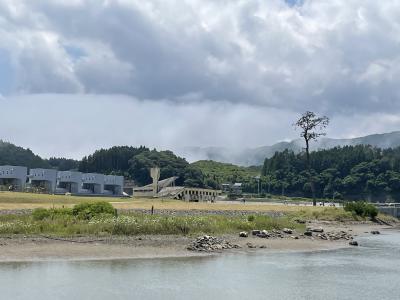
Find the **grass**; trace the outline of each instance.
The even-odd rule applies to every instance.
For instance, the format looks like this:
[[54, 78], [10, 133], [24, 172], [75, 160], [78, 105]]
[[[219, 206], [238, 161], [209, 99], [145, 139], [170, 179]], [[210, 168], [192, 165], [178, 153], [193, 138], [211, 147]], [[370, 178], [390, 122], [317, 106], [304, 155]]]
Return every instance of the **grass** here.
[[214, 234], [237, 233], [244, 230], [249, 231], [253, 229], [281, 229], [285, 227], [296, 228], [299, 230], [304, 230], [304, 225], [298, 224], [287, 217], [276, 218], [267, 216], [256, 216], [250, 220], [245, 216], [230, 217], [222, 216], [169, 216], [134, 214], [126, 214], [116, 217], [108, 215], [99, 216], [90, 220], [83, 220], [67, 214], [56, 214], [42, 220], [36, 220], [30, 215], [4, 215], [0, 216], [0, 234], [48, 235], [57, 236], [88, 236], [137, 235], [147, 234], [184, 235]]
[[[25, 209], [32, 209], [40, 207], [46, 208], [57, 207], [71, 207], [76, 204], [84, 202], [106, 201], [111, 203], [116, 209], [143, 209], [150, 210], [153, 205], [155, 209], [174, 210], [201, 210], [222, 211], [226, 210], [237, 211], [254, 211], [265, 212], [269, 211], [288, 212], [296, 212], [305, 208], [302, 206], [297, 206], [272, 203], [247, 203], [245, 204], [237, 202], [215, 203], [206, 203], [186, 202], [177, 200], [165, 199], [131, 198], [101, 197], [88, 197], [76, 196], [54, 195], [25, 193], [11, 192], [0, 192], [0, 209], [10, 210]], [[316, 211], [322, 210], [322, 207], [307, 207], [307, 210]]]
[[[198, 216], [180, 216], [150, 215], [139, 213], [122, 212], [118, 217], [110, 216], [103, 216], [88, 220], [82, 220], [69, 214], [70, 209], [65, 209], [63, 213], [52, 214], [42, 220], [35, 220], [32, 215], [0, 215], [0, 234], [9, 234], [69, 236], [90, 235], [102, 236], [117, 235], [162, 234], [212, 234], [235, 233], [244, 230], [248, 231], [254, 229], [281, 229], [285, 227], [303, 229], [304, 225], [297, 224], [296, 220], [313, 220], [344, 221], [365, 220], [349, 212], [345, 212], [343, 208], [329, 207], [319, 207], [275, 204], [269, 203], [234, 203], [230, 202], [222, 203], [191, 203], [175, 200], [97, 197], [60, 196], [7, 192], [1, 192], [0, 197], [0, 209], [16, 210], [20, 209], [49, 208], [70, 208], [76, 204], [85, 202], [108, 201], [117, 209], [141, 209], [150, 210], [152, 206], [157, 210], [197, 210], [220, 211], [248, 211], [248, 216], [255, 212], [283, 212], [283, 217], [275, 217], [254, 215], [254, 220], [245, 215], [241, 216], [208, 215]], [[383, 219], [387, 217], [379, 215]]]
[[304, 220], [314, 220], [335, 221], [342, 221], [340, 222], [349, 221], [358, 221], [363, 219], [363, 218], [356, 216], [350, 212], [346, 211], [342, 208], [330, 207], [326, 207], [318, 210], [312, 210], [308, 208], [303, 208], [296, 212], [288, 213], [292, 218], [296, 219], [296, 218]]

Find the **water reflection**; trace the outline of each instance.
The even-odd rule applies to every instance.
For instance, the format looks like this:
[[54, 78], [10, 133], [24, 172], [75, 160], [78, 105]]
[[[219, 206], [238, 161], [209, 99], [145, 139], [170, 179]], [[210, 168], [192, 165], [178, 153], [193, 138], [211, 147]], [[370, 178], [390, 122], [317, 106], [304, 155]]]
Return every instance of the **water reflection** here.
[[1, 299], [111, 299], [250, 299], [358, 299], [362, 298], [397, 299], [400, 292], [400, 233], [395, 233], [359, 239], [361, 247], [329, 251], [298, 253], [280, 253], [260, 252], [249, 254], [226, 255], [213, 257], [133, 260], [41, 262], [0, 263], [0, 289]]

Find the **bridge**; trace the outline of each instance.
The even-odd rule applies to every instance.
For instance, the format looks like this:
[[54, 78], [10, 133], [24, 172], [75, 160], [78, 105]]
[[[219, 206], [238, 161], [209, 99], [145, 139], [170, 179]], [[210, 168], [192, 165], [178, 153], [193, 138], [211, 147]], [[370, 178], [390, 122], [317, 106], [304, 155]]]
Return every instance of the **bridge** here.
[[390, 215], [397, 218], [400, 218], [400, 203], [387, 203], [383, 204], [376, 204], [376, 206], [381, 213], [386, 213], [384, 214]]

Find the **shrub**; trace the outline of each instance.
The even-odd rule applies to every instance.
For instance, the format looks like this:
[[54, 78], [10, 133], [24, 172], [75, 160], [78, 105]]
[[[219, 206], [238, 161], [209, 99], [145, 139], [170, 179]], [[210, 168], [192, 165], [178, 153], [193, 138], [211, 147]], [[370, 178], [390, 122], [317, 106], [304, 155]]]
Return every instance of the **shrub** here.
[[255, 220], [255, 216], [253, 215], [249, 215], [247, 218], [248, 222], [253, 222]]
[[378, 214], [378, 210], [373, 204], [364, 202], [350, 202], [345, 204], [344, 209], [357, 215], [358, 216], [365, 217], [369, 217], [373, 220]]
[[33, 219], [37, 221], [41, 220], [45, 220], [43, 219], [50, 217], [51, 214], [50, 214], [49, 210], [48, 210], [44, 208], [37, 208], [33, 210], [32, 215]]
[[85, 202], [75, 205], [72, 210], [72, 214], [77, 217], [81, 219], [88, 220], [92, 219], [94, 217], [101, 215], [115, 215], [115, 210], [111, 204], [107, 202], [103, 201], [98, 201], [100, 202]]

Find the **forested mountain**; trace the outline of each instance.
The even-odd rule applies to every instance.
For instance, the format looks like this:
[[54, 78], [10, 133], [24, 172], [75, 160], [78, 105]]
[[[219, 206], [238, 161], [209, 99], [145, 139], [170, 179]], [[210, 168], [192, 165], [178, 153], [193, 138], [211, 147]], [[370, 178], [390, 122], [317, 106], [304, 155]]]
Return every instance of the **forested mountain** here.
[[45, 160], [43, 160], [40, 156], [36, 155], [29, 149], [25, 149], [21, 147], [16, 146], [10, 143], [0, 140], [0, 165], [18, 165], [25, 166], [29, 168], [51, 168], [50, 164]]
[[195, 187], [208, 187], [204, 180], [204, 176], [200, 170], [191, 166], [185, 159], [177, 156], [172, 151], [163, 151], [151, 150], [143, 146], [139, 147], [117, 146], [109, 149], [102, 149], [97, 151], [91, 155], [83, 158], [79, 165], [79, 171], [84, 172], [93, 172], [98, 173], [122, 175], [135, 181], [137, 185], [145, 185], [152, 182], [149, 172], [149, 168], [157, 166], [161, 168], [160, 177], [161, 180], [169, 177], [175, 176], [179, 177], [176, 184], [181, 185], [189, 185]]
[[142, 146], [138, 147], [122, 146], [117, 146], [107, 149], [101, 149], [96, 151], [91, 155], [83, 157], [83, 158], [79, 163], [78, 169], [82, 172], [88, 172], [110, 174], [129, 176], [128, 172], [130, 167], [129, 160], [135, 156], [145, 151], [149, 151], [149, 149]]
[[[400, 147], [393, 149], [381, 149], [369, 146], [360, 145], [354, 146], [336, 147], [332, 149], [311, 152], [311, 164], [317, 197], [326, 198], [367, 199], [381, 201], [393, 198], [397, 199], [400, 195]], [[306, 172], [306, 161], [303, 153], [296, 154], [292, 151], [287, 150], [275, 153], [273, 157], [265, 159], [262, 172], [266, 189], [273, 194], [281, 194], [293, 196], [311, 196], [311, 191]]]
[[77, 170], [78, 170], [79, 164], [80, 163], [78, 160], [63, 158], [58, 158], [52, 157], [52, 158], [45, 160], [49, 163], [51, 167], [60, 171]]
[[233, 183], [237, 182], [244, 183], [251, 181], [254, 181], [255, 177], [261, 175], [261, 167], [243, 167], [231, 164], [226, 163], [222, 163], [209, 160], [203, 160], [192, 163], [191, 165], [201, 170], [209, 184], [218, 186], [223, 183]]
[[[296, 139], [288, 142], [280, 142], [272, 145], [253, 148], [239, 149], [235, 149], [223, 147], [189, 147], [181, 149], [177, 153], [190, 161], [205, 160], [210, 160], [227, 163], [230, 163], [242, 166], [261, 165], [263, 164], [265, 158], [269, 158], [273, 156], [276, 151], [281, 152], [287, 149], [297, 153], [301, 152], [304, 147], [304, 141], [300, 139]], [[350, 139], [342, 139], [322, 138], [315, 142], [311, 143], [311, 150], [316, 150], [329, 149], [334, 147], [343, 146], [369, 145], [383, 149], [399, 147], [400, 145], [400, 131], [381, 134], [376, 134]]]

